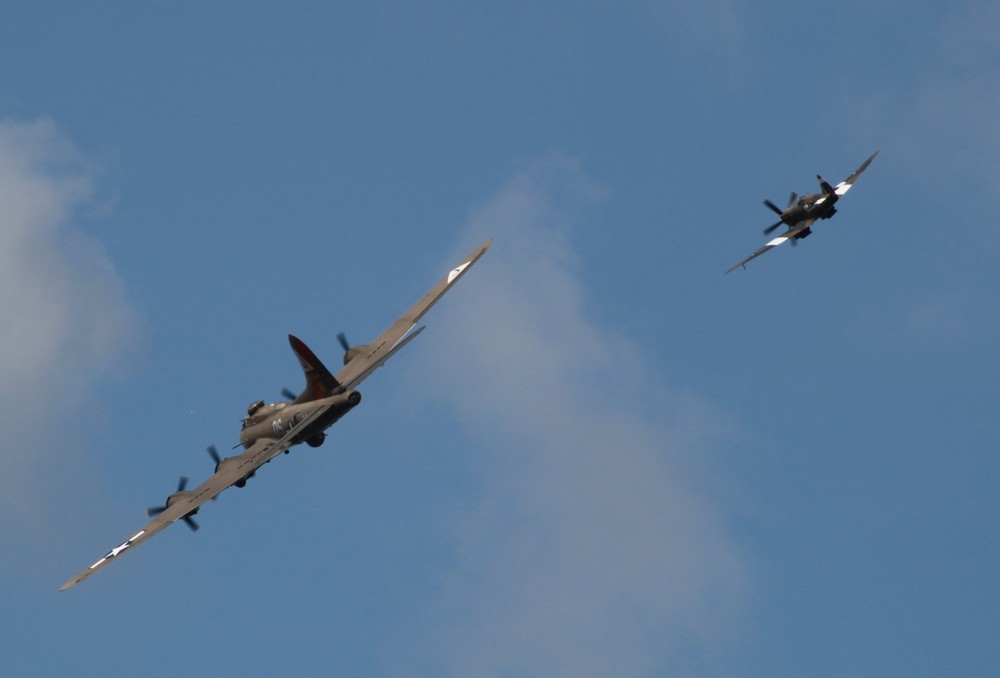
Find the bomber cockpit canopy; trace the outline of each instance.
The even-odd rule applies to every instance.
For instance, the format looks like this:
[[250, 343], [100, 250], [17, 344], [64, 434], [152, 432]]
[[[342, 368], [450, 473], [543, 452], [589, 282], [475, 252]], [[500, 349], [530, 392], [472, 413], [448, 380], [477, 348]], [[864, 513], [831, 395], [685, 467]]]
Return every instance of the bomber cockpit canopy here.
[[243, 419], [241, 429], [245, 429], [253, 424], [257, 423], [254, 416], [264, 405], [264, 400], [257, 400], [250, 404], [247, 409], [247, 414]]
[[248, 427], [256, 424], [267, 415], [284, 408], [290, 404], [284, 402], [265, 404], [264, 400], [257, 400], [250, 404], [247, 410], [247, 414], [242, 421], [242, 430]]

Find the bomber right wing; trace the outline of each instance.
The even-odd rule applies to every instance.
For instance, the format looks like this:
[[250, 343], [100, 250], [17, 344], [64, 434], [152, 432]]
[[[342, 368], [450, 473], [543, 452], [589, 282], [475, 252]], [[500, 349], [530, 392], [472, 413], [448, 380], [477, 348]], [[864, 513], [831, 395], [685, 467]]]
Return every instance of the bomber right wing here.
[[335, 375], [335, 379], [346, 391], [354, 388], [424, 329], [423, 326], [411, 332], [421, 318], [467, 271], [492, 245], [492, 240], [488, 240], [471, 252], [455, 267], [442, 278], [422, 297], [374, 340], [368, 344], [368, 351], [364, 354], [354, 358]]

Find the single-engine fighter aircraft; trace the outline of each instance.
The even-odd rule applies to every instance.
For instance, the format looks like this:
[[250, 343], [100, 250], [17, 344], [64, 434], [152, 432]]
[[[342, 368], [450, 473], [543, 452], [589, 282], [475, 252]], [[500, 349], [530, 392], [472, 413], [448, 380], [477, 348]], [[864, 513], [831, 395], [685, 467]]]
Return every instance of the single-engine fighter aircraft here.
[[183, 520], [193, 531], [199, 528], [192, 518], [203, 504], [231, 486], [243, 487], [260, 467], [291, 447], [304, 442], [315, 448], [324, 443], [325, 430], [361, 402], [361, 394], [354, 388], [420, 333], [425, 326], [414, 329], [421, 318], [492, 245], [490, 239], [474, 250], [449, 272], [427, 293], [370, 344], [350, 346], [342, 333], [338, 338], [345, 351], [343, 368], [334, 376], [301, 340], [289, 334], [290, 344], [305, 374], [307, 387], [298, 396], [285, 392], [291, 401], [268, 404], [257, 400], [249, 406], [240, 435], [245, 452], [223, 459], [213, 446], [208, 450], [216, 464], [214, 474], [193, 490], [187, 490], [187, 478], [182, 477], [176, 491], [168, 496], [164, 505], [148, 509], [151, 521], [63, 585], [60, 590], [65, 590], [81, 582], [130, 549], [145, 541], [177, 520]]
[[786, 231], [726, 271], [726, 274], [746, 264], [767, 251], [789, 240], [794, 246], [798, 240], [809, 236], [812, 232], [811, 227], [816, 219], [828, 219], [836, 213], [835, 203], [850, 190], [854, 183], [878, 154], [878, 150], [846, 179], [833, 187], [820, 176], [816, 175], [823, 192], [801, 197], [792, 192], [786, 209], [782, 210], [769, 200], [764, 200], [764, 204], [781, 217], [779, 221], [764, 229], [764, 235], [769, 234], [783, 224], [789, 227]]

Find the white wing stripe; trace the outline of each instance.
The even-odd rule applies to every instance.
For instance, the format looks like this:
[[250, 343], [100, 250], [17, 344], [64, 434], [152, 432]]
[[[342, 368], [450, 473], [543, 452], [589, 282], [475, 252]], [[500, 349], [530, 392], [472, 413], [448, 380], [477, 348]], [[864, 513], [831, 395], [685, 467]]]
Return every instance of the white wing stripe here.
[[450, 272], [447, 279], [447, 284], [451, 284], [470, 264], [470, 262], [466, 262], [457, 267]]

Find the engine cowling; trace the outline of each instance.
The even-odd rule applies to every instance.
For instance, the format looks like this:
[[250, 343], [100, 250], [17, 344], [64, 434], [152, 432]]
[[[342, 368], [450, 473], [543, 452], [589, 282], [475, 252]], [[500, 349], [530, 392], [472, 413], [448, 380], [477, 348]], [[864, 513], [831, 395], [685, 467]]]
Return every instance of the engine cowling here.
[[[193, 496], [193, 492], [185, 490], [189, 478], [182, 476], [179, 481], [177, 491], [169, 495], [163, 506], [151, 507], [147, 509], [147, 515], [151, 517], [158, 515], [168, 509], [172, 504], [183, 499]], [[180, 518], [195, 532], [199, 526], [191, 517], [198, 513], [199, 507], [195, 507]]]
[[369, 351], [369, 346], [363, 344], [350, 347], [345, 351], [343, 361], [345, 366], [356, 357], [364, 355]]

